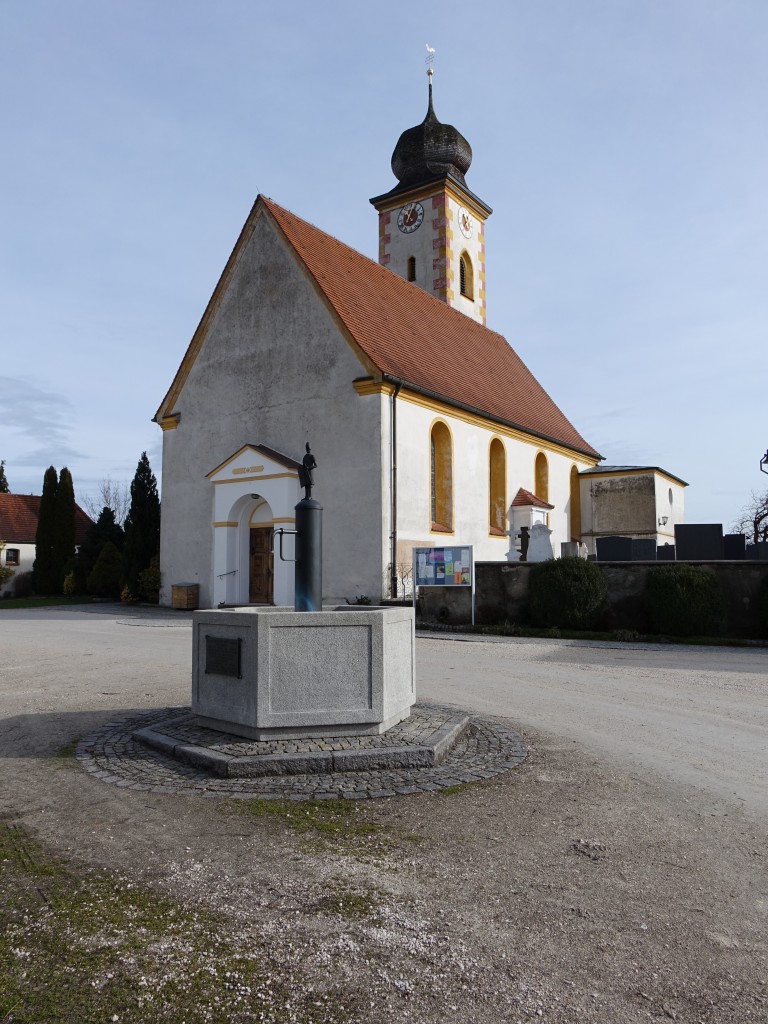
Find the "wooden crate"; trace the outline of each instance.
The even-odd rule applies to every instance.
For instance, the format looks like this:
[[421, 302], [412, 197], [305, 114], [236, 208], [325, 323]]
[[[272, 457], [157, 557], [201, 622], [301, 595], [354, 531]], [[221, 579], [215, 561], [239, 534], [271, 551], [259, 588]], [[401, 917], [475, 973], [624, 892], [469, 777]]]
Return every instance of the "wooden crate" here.
[[194, 610], [199, 608], [199, 584], [192, 584], [184, 583], [182, 584], [172, 585], [172, 608], [180, 610]]

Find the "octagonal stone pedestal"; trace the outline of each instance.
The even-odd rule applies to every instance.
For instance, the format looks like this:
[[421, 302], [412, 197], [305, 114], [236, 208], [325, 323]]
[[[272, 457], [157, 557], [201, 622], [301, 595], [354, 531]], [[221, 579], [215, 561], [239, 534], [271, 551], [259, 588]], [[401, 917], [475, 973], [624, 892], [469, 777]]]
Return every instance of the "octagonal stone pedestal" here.
[[380, 734], [408, 716], [415, 699], [415, 646], [413, 608], [367, 608], [352, 606], [309, 613], [267, 608], [247, 608], [196, 612], [193, 617], [193, 678], [192, 711], [200, 725], [256, 740]]

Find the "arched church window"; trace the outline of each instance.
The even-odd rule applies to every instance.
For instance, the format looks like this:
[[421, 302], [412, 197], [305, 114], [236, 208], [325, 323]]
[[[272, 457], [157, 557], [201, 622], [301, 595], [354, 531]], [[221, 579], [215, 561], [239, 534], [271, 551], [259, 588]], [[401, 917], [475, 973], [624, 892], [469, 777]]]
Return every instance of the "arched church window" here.
[[470, 299], [474, 299], [474, 290], [473, 269], [471, 259], [465, 250], [460, 256], [459, 265], [460, 287], [460, 294]]
[[416, 282], [416, 260], [415, 256], [409, 256], [407, 264], [407, 280], [410, 282]]
[[539, 452], [536, 457], [535, 464], [535, 492], [536, 496], [546, 502], [549, 502], [549, 483], [548, 464], [546, 456], [543, 452]]
[[570, 474], [570, 537], [572, 541], [580, 541], [582, 532], [581, 516], [580, 479], [577, 467], [573, 465]]
[[445, 423], [438, 421], [432, 427], [430, 435], [430, 491], [432, 530], [440, 532], [453, 532], [453, 474], [452, 441], [450, 431]]
[[490, 444], [489, 453], [489, 532], [496, 535], [503, 535], [505, 531], [506, 501], [506, 466], [505, 451], [503, 443], [499, 438], [493, 438]]

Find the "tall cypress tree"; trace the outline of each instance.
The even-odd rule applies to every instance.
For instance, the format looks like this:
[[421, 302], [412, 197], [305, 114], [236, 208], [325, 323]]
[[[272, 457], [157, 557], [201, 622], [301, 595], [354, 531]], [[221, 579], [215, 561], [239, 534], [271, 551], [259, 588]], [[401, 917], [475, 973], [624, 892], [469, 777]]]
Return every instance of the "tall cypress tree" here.
[[141, 572], [149, 567], [152, 557], [159, 552], [160, 542], [160, 504], [156, 479], [151, 470], [147, 454], [143, 452], [130, 488], [131, 498], [130, 508], [124, 524], [125, 540], [123, 551], [123, 583], [133, 596], [138, 594], [138, 577]]
[[5, 459], [0, 462], [0, 493], [10, 493], [10, 490], [4, 469], [5, 463]]
[[75, 498], [72, 478], [68, 467], [63, 467], [60, 472], [55, 502], [55, 521], [53, 551], [56, 580], [56, 593], [62, 593], [64, 569], [67, 564], [75, 555]]
[[51, 465], [45, 472], [35, 540], [36, 555], [33, 567], [33, 584], [36, 594], [55, 594], [57, 587], [56, 570], [56, 561], [54, 553], [56, 526], [56, 495], [58, 488], [58, 476], [55, 468]]

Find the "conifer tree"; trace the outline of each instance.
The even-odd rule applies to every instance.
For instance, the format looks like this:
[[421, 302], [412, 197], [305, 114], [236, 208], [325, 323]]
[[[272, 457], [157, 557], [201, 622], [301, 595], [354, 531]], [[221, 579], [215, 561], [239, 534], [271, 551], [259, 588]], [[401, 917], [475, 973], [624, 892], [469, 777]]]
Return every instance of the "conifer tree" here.
[[75, 576], [75, 584], [77, 592], [86, 592], [88, 578], [103, 548], [107, 542], [111, 542], [119, 552], [123, 552], [124, 534], [122, 527], [116, 522], [116, 516], [114, 510], [106, 504], [102, 509], [96, 522], [89, 526], [79, 548], [74, 568]]
[[10, 493], [10, 490], [4, 469], [5, 463], [5, 459], [0, 462], [0, 493]]
[[58, 476], [55, 468], [51, 465], [45, 472], [35, 540], [36, 555], [33, 567], [33, 584], [36, 594], [53, 594], [57, 592], [56, 561], [54, 552], [56, 528], [56, 495], [58, 488]]
[[65, 567], [73, 558], [75, 554], [75, 498], [72, 478], [69, 469], [65, 467], [60, 471], [55, 503], [55, 520], [53, 554], [56, 577], [56, 593], [62, 593], [63, 580]]
[[120, 591], [121, 556], [113, 542], [107, 542], [103, 547], [87, 580], [88, 591], [100, 597], [109, 598], [118, 598]]
[[125, 523], [125, 541], [123, 551], [123, 583], [134, 597], [139, 592], [138, 579], [140, 573], [148, 568], [153, 557], [159, 552], [160, 542], [160, 505], [156, 479], [151, 470], [147, 454], [143, 452], [130, 488], [131, 498], [130, 508]]

